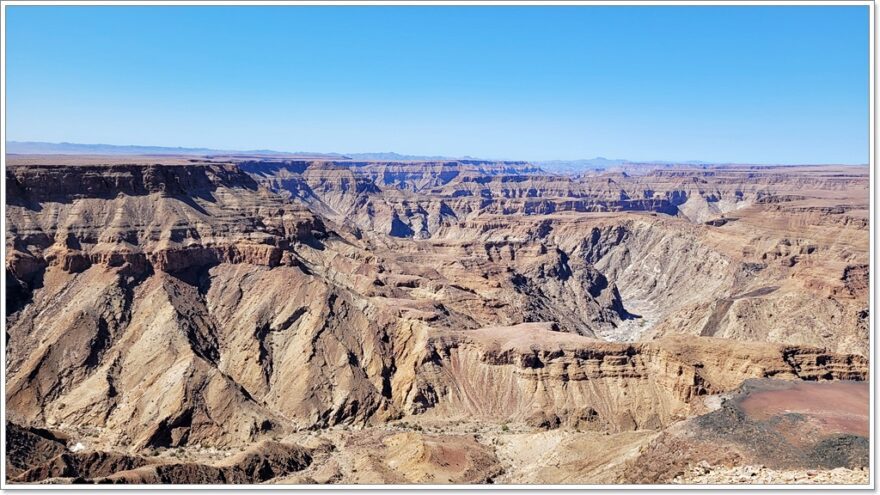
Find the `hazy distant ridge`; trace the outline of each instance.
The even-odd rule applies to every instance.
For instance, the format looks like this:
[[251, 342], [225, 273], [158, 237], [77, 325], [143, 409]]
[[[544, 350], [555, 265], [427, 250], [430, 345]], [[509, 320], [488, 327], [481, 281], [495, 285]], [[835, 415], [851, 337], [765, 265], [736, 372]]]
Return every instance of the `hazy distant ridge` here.
[[222, 150], [206, 148], [171, 147], [131, 145], [88, 144], [72, 143], [65, 142], [57, 143], [26, 141], [6, 141], [6, 152], [13, 154], [81, 154], [124, 155], [194, 155], [198, 156], [224, 154], [272, 155], [279, 156], [300, 156], [304, 155], [340, 159], [347, 158], [339, 153], [284, 152], [271, 150]]
[[449, 160], [464, 159], [475, 159], [469, 156], [459, 157], [414, 155], [405, 155], [392, 152], [362, 153], [344, 154], [340, 153], [290, 152], [264, 149], [252, 150], [223, 150], [207, 148], [128, 145], [91, 144], [71, 143], [67, 142], [57, 143], [30, 141], [6, 141], [6, 153], [15, 154], [60, 154], [83, 155], [191, 155], [195, 156], [216, 155], [258, 155], [299, 157], [303, 156], [334, 159], [349, 159], [367, 161]]

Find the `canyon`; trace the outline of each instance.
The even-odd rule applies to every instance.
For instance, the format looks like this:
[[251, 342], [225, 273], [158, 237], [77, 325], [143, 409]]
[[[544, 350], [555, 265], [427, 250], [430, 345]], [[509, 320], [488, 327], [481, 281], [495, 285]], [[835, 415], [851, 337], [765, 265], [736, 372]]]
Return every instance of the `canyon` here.
[[869, 172], [858, 166], [641, 165], [571, 174], [549, 173], [529, 163], [475, 160], [369, 161], [240, 156], [121, 156], [7, 155], [5, 255], [6, 319], [6, 476], [9, 483], [572, 484], [766, 483], [867, 483], [869, 346]]

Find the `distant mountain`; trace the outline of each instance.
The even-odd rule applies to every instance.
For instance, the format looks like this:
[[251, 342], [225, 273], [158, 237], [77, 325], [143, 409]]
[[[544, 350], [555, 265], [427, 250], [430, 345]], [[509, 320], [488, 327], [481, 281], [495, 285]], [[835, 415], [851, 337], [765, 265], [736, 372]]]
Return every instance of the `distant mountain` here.
[[207, 148], [173, 147], [130, 145], [86, 144], [62, 142], [58, 143], [27, 141], [7, 141], [6, 146], [6, 153], [15, 154], [47, 154], [94, 155], [191, 155], [195, 156], [216, 155], [254, 155], [288, 157], [306, 157], [344, 160], [348, 159], [364, 161], [399, 161], [475, 159], [469, 156], [457, 157], [440, 156], [408, 155], [391, 152], [361, 153], [348, 154], [334, 153], [288, 152], [264, 149], [252, 150], [223, 150]]
[[[429, 161], [452, 160], [479, 160], [473, 156], [411, 155], [389, 152], [345, 153], [291, 152], [266, 149], [246, 150], [224, 150], [208, 148], [130, 145], [89, 144], [62, 142], [57, 143], [34, 141], [7, 141], [5, 149], [6, 154], [51, 155], [173, 155], [196, 156], [221, 155], [240, 155], [308, 159], [375, 161]], [[648, 165], [659, 166], [682, 165], [705, 165], [709, 163], [695, 160], [678, 162], [668, 161], [636, 161], [624, 159], [612, 159], [601, 157], [588, 159], [531, 161], [531, 163], [549, 172], [576, 174], [585, 172], [615, 170], [622, 168], [633, 169], [642, 169]]]
[[336, 159], [346, 159], [346, 156], [336, 153], [286, 152], [271, 150], [222, 150], [205, 148], [172, 147], [129, 145], [87, 144], [62, 142], [57, 143], [26, 141], [6, 141], [6, 153], [15, 154], [60, 154], [83, 155], [93, 154], [98, 155], [192, 155], [196, 156], [213, 155], [267, 155], [272, 156], [295, 157], [303, 156]]

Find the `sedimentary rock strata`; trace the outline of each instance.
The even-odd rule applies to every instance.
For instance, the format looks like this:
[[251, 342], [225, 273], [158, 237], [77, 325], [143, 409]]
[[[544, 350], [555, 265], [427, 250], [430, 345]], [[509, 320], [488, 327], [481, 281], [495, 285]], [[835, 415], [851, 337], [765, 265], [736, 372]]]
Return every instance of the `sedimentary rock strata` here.
[[[7, 167], [6, 229], [7, 471], [10, 482], [183, 483], [294, 483], [671, 482], [688, 478], [704, 459], [716, 470], [756, 464], [783, 470], [814, 468], [803, 444], [787, 464], [778, 466], [705, 424], [714, 417], [705, 404], [758, 378], [782, 383], [864, 381], [868, 376], [868, 278], [867, 169], [717, 167], [555, 176], [523, 162], [375, 162], [255, 160], [90, 160], [79, 165], [31, 158]], [[703, 448], [684, 435], [701, 427], [708, 440], [736, 443], [726, 457], [699, 459]], [[853, 456], [817, 467], [860, 469], [861, 434], [837, 446]], [[563, 460], [564, 470], [515, 453], [521, 446], [534, 444]], [[583, 453], [575, 439], [615, 443], [616, 459]], [[650, 456], [671, 444], [689, 447], [673, 469]], [[743, 419], [728, 426], [744, 432], [755, 424]], [[827, 435], [847, 434], [842, 423]]]

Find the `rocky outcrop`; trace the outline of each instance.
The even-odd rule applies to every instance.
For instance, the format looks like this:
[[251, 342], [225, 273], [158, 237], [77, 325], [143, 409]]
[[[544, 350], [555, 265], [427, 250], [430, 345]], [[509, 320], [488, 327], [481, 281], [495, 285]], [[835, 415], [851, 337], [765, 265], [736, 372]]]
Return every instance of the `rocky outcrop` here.
[[7, 204], [19, 206], [33, 206], [46, 201], [68, 202], [74, 199], [91, 198], [112, 199], [121, 194], [135, 196], [158, 194], [188, 198], [212, 199], [211, 193], [219, 187], [257, 189], [257, 183], [236, 165], [167, 165], [157, 164], [149, 166], [136, 165], [80, 166], [53, 165], [20, 167], [9, 167], [6, 172]]
[[7, 472], [11, 483], [29, 483], [47, 480], [65, 480], [72, 483], [123, 484], [254, 484], [289, 475], [305, 468], [312, 462], [312, 450], [293, 445], [267, 441], [263, 441], [236, 455], [218, 462], [178, 462], [165, 458], [136, 456], [100, 451], [70, 451], [56, 438], [45, 438], [48, 434], [32, 429], [27, 429], [8, 423], [7, 429], [12, 447], [7, 452], [7, 466], [13, 469]]
[[38, 465], [56, 457], [66, 452], [65, 438], [42, 428], [25, 428], [13, 423], [6, 423], [5, 428], [5, 438], [6, 446], [5, 457], [7, 477], [11, 479], [17, 478], [27, 471]]
[[299, 471], [307, 467], [312, 461], [310, 450], [301, 447], [273, 442], [263, 442], [229, 459], [215, 464], [195, 463], [170, 463], [154, 464], [130, 470], [121, 470], [106, 476], [98, 476], [86, 481], [99, 484], [173, 484], [177, 485], [188, 484], [254, 484], [261, 483]]

